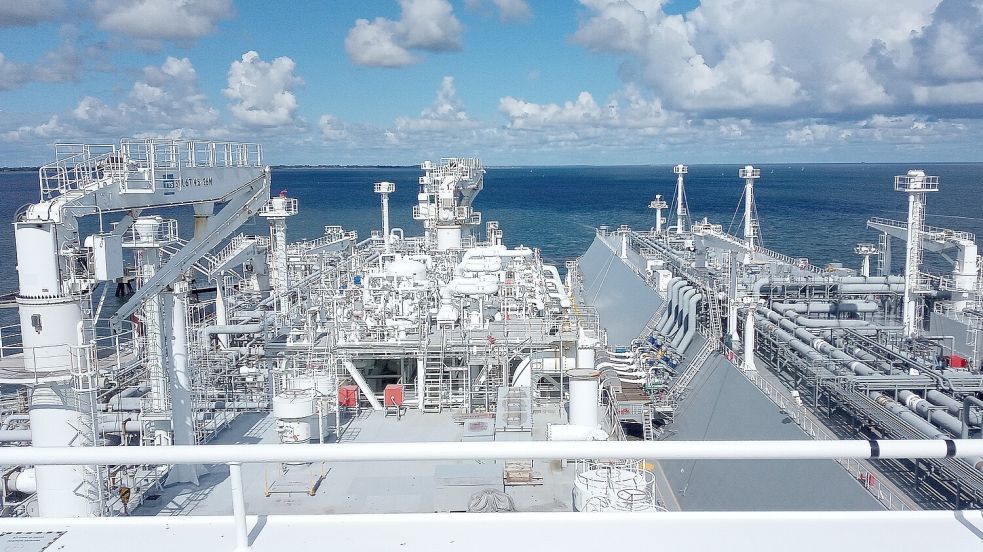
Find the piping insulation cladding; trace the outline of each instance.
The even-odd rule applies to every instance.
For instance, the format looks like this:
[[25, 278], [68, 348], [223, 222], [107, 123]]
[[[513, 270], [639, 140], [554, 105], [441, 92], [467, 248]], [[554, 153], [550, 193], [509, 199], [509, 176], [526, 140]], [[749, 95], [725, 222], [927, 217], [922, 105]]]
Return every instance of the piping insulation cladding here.
[[769, 460], [774, 459], [790, 460], [896, 458], [970, 458], [983, 456], [983, 439], [932, 439], [928, 440], [869, 440], [815, 441], [794, 440], [646, 442], [642, 441], [554, 442], [407, 442], [395, 447], [390, 443], [342, 443], [327, 447], [312, 444], [191, 445], [175, 445], [162, 447], [0, 447], [0, 465], [105, 465], [138, 464], [308, 462], [317, 461], [428, 461], [518, 458], [540, 460], [570, 458]]

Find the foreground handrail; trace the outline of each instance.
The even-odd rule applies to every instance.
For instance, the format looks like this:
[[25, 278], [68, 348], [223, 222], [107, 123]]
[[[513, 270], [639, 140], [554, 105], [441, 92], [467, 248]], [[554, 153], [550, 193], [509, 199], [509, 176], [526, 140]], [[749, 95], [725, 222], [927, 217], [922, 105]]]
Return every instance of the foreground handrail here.
[[350, 443], [289, 445], [274, 444], [114, 447], [0, 447], [0, 465], [175, 464], [198, 463], [222, 463], [394, 461], [536, 459], [540, 460], [594, 458], [644, 459], [785, 460], [900, 458], [983, 458], [983, 439], [932, 440], [844, 440], [828, 441], [794, 440], [732, 441], [528, 442], [471, 442]]
[[975, 465], [983, 465], [983, 440], [859, 440], [837, 441], [787, 440], [757, 441], [507, 442], [346, 443], [322, 445], [284, 445], [280, 444], [108, 447], [0, 447], [0, 465], [175, 464], [200, 463], [223, 463], [228, 465], [235, 538], [235, 552], [246, 552], [250, 550], [241, 467], [243, 463], [283, 462], [418, 461], [423, 460], [560, 459], [606, 458], [659, 460], [682, 459], [746, 460], [751, 459], [799, 459], [939, 458], [950, 457], [970, 458]]

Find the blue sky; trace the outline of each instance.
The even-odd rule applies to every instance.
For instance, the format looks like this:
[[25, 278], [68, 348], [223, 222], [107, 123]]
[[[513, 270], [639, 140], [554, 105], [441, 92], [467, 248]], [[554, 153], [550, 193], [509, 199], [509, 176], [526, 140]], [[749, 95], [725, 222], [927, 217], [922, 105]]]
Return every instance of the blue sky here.
[[983, 111], [983, 5], [977, 0], [898, 0], [891, 2], [851, 0], [584, 0], [580, 2], [516, 0], [385, 0], [357, 2], [283, 2], [215, 0], [6, 0], [0, 4], [0, 165], [26, 165], [47, 161], [55, 141], [109, 142], [125, 136], [226, 139], [263, 142], [269, 163], [407, 164], [438, 156], [479, 155], [489, 164], [634, 164], [688, 162], [875, 161], [979, 161]]

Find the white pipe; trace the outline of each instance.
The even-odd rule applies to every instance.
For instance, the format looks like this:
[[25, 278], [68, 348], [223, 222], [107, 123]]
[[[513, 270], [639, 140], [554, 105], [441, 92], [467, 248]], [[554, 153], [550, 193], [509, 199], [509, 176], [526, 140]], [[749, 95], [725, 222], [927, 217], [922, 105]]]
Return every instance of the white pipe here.
[[0, 442], [31, 442], [31, 429], [4, 429], [0, 431]]
[[552, 265], [543, 265], [544, 270], [550, 273], [557, 289], [556, 293], [551, 291], [550, 296], [558, 300], [562, 308], [569, 308], [571, 305], [569, 298], [564, 294], [565, 288], [556, 266]]
[[461, 441], [388, 443], [340, 443], [327, 447], [316, 444], [248, 444], [232, 445], [141, 447], [0, 447], [0, 465], [111, 465], [130, 464], [315, 462], [428, 461], [524, 458], [538, 460], [566, 458], [678, 459], [756, 460], [793, 459], [801, 460], [850, 458], [867, 459], [872, 457], [872, 446], [876, 446], [881, 459], [965, 457], [983, 456], [983, 439], [919, 439], [915, 440], [822, 440], [688, 441], [623, 441], [558, 443], [537, 441], [513, 442], [465, 442]]
[[203, 327], [200, 331], [201, 341], [207, 346], [210, 342], [211, 335], [231, 334], [238, 335], [253, 334], [257, 334], [265, 331], [269, 323], [271, 317], [267, 316], [262, 318], [259, 323], [251, 324], [227, 325], [215, 325]]
[[34, 468], [25, 468], [11, 473], [7, 481], [7, 487], [11, 490], [27, 494], [34, 494], [37, 490], [36, 472]]
[[374, 410], [379, 411], [383, 410], [383, 406], [376, 397], [367, 383], [361, 374], [351, 361], [346, 360], [343, 363], [350, 376], [362, 392], [364, 394]]

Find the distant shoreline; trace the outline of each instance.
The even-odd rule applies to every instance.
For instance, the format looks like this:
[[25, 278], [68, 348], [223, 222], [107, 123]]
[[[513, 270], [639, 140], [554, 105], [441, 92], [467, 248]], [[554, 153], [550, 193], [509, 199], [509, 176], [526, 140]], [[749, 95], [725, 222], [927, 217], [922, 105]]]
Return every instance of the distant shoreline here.
[[[983, 161], [906, 161], [884, 162], [849, 162], [830, 161], [826, 162], [784, 162], [750, 163], [759, 167], [788, 166], [833, 165], [868, 165], [872, 166], [895, 165], [915, 166], [920, 165], [981, 165]], [[624, 164], [602, 165], [574, 164], [539, 165], [487, 165], [486, 169], [531, 169], [554, 168], [608, 168], [631, 167], [673, 167], [671, 163], [656, 163], [654, 164]], [[418, 169], [420, 164], [406, 165], [375, 165], [369, 164], [361, 165], [325, 164], [310, 165], [304, 164], [295, 165], [271, 165], [272, 169], [281, 170], [316, 169]], [[36, 172], [41, 167], [35, 166], [24, 166], [20, 167], [0, 167], [0, 172]], [[690, 163], [689, 167], [710, 166], [741, 166], [747, 163]]]

